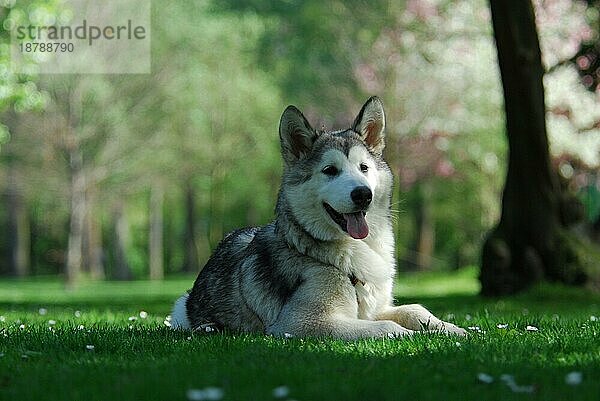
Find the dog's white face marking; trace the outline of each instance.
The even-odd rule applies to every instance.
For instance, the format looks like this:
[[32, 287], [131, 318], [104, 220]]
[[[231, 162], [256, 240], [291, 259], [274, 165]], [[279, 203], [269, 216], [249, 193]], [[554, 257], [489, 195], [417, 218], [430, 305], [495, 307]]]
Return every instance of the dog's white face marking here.
[[[370, 205], [361, 209], [353, 202], [351, 194], [353, 190], [359, 187], [367, 187], [371, 191], [373, 199], [376, 200], [376, 193], [381, 178], [375, 162], [364, 146], [357, 145], [351, 148], [347, 157], [341, 150], [331, 149], [324, 152], [316, 164], [309, 180], [288, 190], [288, 199], [292, 205], [292, 211], [301, 225], [316, 238], [324, 240], [329, 240], [353, 237], [359, 239], [366, 237], [371, 227], [368, 227]], [[333, 208], [345, 229], [340, 226], [340, 222], [336, 222], [325, 208], [325, 204]], [[334, 167], [337, 173], [332, 175], [324, 172], [327, 167]]]
[[[340, 151], [333, 149], [325, 152], [319, 165], [314, 174], [320, 183], [319, 188], [318, 195], [321, 202], [325, 202], [335, 209], [339, 213], [351, 213], [358, 210], [351, 197], [351, 193], [356, 187], [367, 186], [374, 194], [377, 184], [376, 171], [376, 167], [374, 162], [365, 148], [361, 146], [353, 146], [349, 152], [348, 157]], [[338, 171], [338, 175], [331, 177], [322, 173], [323, 169], [329, 166], [334, 166]], [[367, 166], [367, 171], [363, 172], [360, 165]]]

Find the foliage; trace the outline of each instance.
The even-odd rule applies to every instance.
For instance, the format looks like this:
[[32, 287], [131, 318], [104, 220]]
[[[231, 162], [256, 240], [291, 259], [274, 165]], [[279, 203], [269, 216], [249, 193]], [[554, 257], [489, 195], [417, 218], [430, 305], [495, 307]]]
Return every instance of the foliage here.
[[[417, 210], [412, 200], [421, 185], [432, 189], [426, 201], [431, 210], [435, 234], [434, 269], [476, 263], [483, 236], [498, 218], [501, 183], [504, 177], [506, 146], [502, 133], [502, 100], [487, 2], [480, 0], [339, 1], [271, 2], [261, 0], [181, 2], [154, 8], [152, 19], [152, 73], [148, 75], [36, 75], [34, 63], [30, 75], [14, 74], [10, 68], [4, 29], [0, 62], [0, 114], [0, 142], [12, 136], [0, 153], [0, 191], [8, 192], [9, 176], [14, 178], [30, 219], [33, 272], [54, 273], [62, 271], [68, 243], [72, 188], [71, 154], [80, 152], [86, 184], [86, 205], [94, 226], [99, 228], [104, 263], [109, 275], [115, 268], [115, 247], [122, 240], [134, 278], [148, 275], [150, 192], [164, 194], [164, 250], [167, 273], [182, 270], [186, 232], [186, 188], [191, 188], [195, 196], [195, 246], [202, 262], [226, 232], [240, 226], [264, 224], [272, 219], [281, 166], [277, 133], [278, 117], [287, 103], [296, 103], [316, 127], [346, 128], [366, 96], [376, 94], [384, 99], [388, 122], [387, 159], [399, 180], [394, 199], [395, 228], [400, 260], [413, 254]], [[584, 17], [582, 3], [566, 0], [537, 3], [539, 28], [549, 73], [546, 77], [549, 137], [561, 172], [577, 171], [569, 178], [577, 182], [578, 162], [592, 168], [598, 164], [598, 112], [596, 96], [579, 85], [576, 69], [560, 62], [573, 56], [582, 41], [591, 41], [597, 34]], [[34, 18], [63, 18], [63, 3], [2, 1], [2, 25]], [[127, 238], [115, 238], [116, 211], [123, 209]], [[0, 271], [7, 271], [7, 234], [0, 234]], [[7, 209], [0, 211], [0, 226], [6, 226], [11, 217]]]
[[0, 4], [0, 23], [2, 27], [0, 31], [0, 113], [11, 107], [20, 111], [34, 109], [38, 109], [44, 105], [46, 100], [35, 84], [37, 76], [37, 68], [34, 60], [28, 60], [18, 73], [14, 71], [14, 67], [11, 63], [10, 33], [13, 26], [20, 25], [26, 26], [32, 23], [38, 23], [42, 21], [52, 21], [57, 18], [62, 18], [60, 5], [60, 1], [54, 0], [49, 1], [27, 0], [22, 1], [4, 0]]

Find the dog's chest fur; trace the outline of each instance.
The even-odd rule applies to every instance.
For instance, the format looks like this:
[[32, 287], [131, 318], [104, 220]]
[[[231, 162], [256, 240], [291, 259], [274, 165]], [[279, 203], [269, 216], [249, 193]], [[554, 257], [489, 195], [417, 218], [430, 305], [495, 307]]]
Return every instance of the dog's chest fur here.
[[348, 260], [349, 277], [356, 277], [354, 284], [358, 305], [358, 317], [363, 319], [373, 320], [379, 311], [391, 304], [392, 299], [391, 294], [394, 274], [393, 247], [386, 241], [373, 240], [355, 241], [350, 248]]

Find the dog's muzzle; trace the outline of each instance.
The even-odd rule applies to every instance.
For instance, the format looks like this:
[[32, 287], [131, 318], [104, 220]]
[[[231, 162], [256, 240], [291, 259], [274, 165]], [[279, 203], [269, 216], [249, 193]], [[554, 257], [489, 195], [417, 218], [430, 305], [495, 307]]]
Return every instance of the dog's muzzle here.
[[323, 203], [324, 208], [327, 212], [334, 222], [336, 222], [343, 231], [349, 234], [352, 238], [359, 239], [363, 239], [369, 234], [369, 228], [365, 218], [366, 216], [366, 211], [360, 211], [352, 213], [339, 213], [328, 204], [327, 203]]
[[357, 207], [362, 210], [366, 209], [372, 200], [372, 192], [370, 188], [366, 186], [360, 186], [353, 189], [350, 195], [352, 200]]

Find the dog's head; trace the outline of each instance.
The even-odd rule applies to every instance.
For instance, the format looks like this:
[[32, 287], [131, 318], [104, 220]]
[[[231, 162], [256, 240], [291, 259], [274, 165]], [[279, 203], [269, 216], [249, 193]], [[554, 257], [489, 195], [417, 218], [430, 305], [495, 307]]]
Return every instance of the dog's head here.
[[279, 130], [284, 167], [282, 194], [284, 198], [286, 210], [281, 212], [291, 213], [299, 224], [314, 237], [323, 240], [346, 238], [362, 239], [368, 236], [373, 224], [388, 216], [392, 182], [391, 172], [381, 156], [385, 145], [385, 116], [382, 102], [376, 97], [372, 97], [365, 103], [350, 129], [330, 132], [322, 132], [314, 130], [300, 111], [295, 106], [288, 106], [281, 117]]

